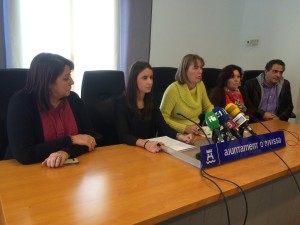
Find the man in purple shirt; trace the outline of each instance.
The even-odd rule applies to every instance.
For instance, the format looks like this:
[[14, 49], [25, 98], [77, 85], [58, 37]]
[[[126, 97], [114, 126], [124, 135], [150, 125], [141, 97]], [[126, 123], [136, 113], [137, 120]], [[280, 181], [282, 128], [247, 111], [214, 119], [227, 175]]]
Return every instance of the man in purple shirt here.
[[289, 119], [292, 113], [293, 107], [290, 84], [287, 80], [283, 78], [283, 73], [285, 69], [285, 63], [281, 60], [275, 59], [268, 62], [265, 67], [265, 71], [255, 78], [248, 80], [244, 85], [244, 89], [245, 91], [251, 99], [255, 108], [254, 116], [260, 120], [273, 120], [278, 119], [286, 121]]

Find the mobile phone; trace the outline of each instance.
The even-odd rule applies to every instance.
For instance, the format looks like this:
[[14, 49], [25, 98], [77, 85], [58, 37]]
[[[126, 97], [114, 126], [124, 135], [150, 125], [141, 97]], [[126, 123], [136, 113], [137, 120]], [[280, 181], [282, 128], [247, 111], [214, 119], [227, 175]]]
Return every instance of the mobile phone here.
[[79, 162], [77, 158], [69, 158], [71, 159], [67, 159], [64, 163], [64, 165], [68, 165], [79, 164]]

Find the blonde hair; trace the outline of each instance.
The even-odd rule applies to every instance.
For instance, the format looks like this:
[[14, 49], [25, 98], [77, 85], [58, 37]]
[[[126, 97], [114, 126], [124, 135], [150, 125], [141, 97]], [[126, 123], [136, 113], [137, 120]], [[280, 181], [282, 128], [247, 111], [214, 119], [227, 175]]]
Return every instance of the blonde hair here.
[[195, 54], [188, 54], [184, 56], [178, 69], [175, 75], [175, 80], [179, 82], [180, 84], [184, 84], [188, 82], [187, 71], [189, 67], [191, 64], [195, 64], [196, 65], [199, 60], [202, 64], [202, 68], [205, 64], [203, 58]]

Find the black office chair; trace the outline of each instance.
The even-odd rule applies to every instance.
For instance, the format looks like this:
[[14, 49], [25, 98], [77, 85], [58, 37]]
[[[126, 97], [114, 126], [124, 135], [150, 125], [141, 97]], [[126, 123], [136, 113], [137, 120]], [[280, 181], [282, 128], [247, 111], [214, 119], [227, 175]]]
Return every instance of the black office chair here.
[[291, 113], [289, 118], [293, 119], [296, 118], [296, 114], [293, 112]]
[[243, 86], [246, 81], [253, 78], [257, 77], [259, 75], [265, 71], [263, 70], [245, 70], [242, 77], [241, 86]]
[[153, 67], [153, 89], [154, 99], [155, 103], [159, 106], [161, 102], [163, 95], [166, 89], [171, 83], [175, 81], [175, 76], [177, 69], [178, 68], [170, 67]]
[[221, 69], [217, 68], [203, 68], [202, 79], [203, 83], [204, 82], [207, 92], [207, 93], [209, 96], [209, 92], [216, 86], [218, 77], [221, 71]]
[[89, 115], [94, 127], [95, 131], [103, 136], [101, 142], [97, 144], [103, 146], [107, 145], [118, 144], [118, 139], [116, 134], [115, 115], [115, 110], [116, 98], [122, 94], [125, 90], [125, 83], [124, 74], [122, 71], [106, 70], [99, 70], [95, 71], [85, 71], [82, 82], [81, 97], [85, 104]]
[[0, 69], [0, 160], [2, 160], [4, 156], [7, 146], [8, 142], [7, 131], [6, 121], [7, 117], [7, 109], [9, 101], [12, 95], [25, 86], [27, 75], [28, 69]]

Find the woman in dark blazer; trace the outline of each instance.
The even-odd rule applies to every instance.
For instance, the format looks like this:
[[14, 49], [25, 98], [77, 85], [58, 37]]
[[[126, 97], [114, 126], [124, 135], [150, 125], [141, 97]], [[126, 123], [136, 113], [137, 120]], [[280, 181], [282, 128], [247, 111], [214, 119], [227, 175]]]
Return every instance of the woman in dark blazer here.
[[74, 83], [71, 75], [74, 65], [71, 61], [57, 54], [45, 53], [39, 53], [31, 62], [25, 87], [13, 96], [9, 102], [7, 122], [9, 143], [5, 158], [8, 159], [14, 158], [22, 164], [29, 164], [41, 162], [48, 167], [61, 167], [68, 158], [76, 157], [89, 151], [94, 150], [96, 143], [94, 136], [95, 136], [91, 123], [85, 110], [82, 101], [76, 93], [71, 91], [71, 87]]
[[159, 107], [154, 104], [152, 88], [153, 82], [153, 71], [151, 66], [146, 62], [137, 61], [132, 66], [129, 72], [126, 93], [118, 100], [117, 117], [117, 129], [120, 142], [127, 144], [141, 147], [153, 153], [161, 151], [164, 147], [164, 143], [148, 140], [152, 138], [156, 137], [157, 133], [188, 143], [192, 142], [194, 136], [191, 134], [186, 135], [178, 133], [167, 124], [166, 123], [159, 109]]

